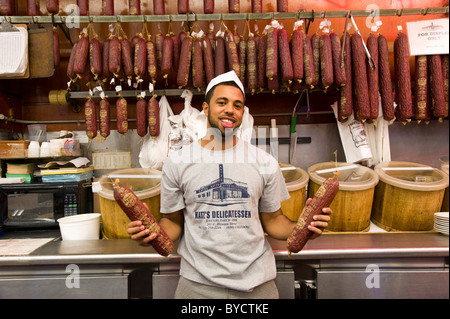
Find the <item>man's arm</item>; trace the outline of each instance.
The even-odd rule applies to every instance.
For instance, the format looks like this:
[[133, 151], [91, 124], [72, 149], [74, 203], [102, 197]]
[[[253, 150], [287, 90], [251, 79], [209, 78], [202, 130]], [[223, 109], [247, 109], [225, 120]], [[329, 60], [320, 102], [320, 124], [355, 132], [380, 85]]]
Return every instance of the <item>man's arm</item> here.
[[[277, 211], [272, 213], [260, 213], [260, 219], [264, 230], [270, 237], [281, 240], [286, 240], [294, 229], [296, 222], [293, 222], [282, 213], [281, 208]], [[321, 235], [323, 230], [328, 226], [328, 221], [330, 220], [330, 216], [329, 216], [332, 212], [330, 208], [323, 208], [322, 213], [324, 214], [315, 215], [312, 222], [308, 227], [308, 229], [315, 233], [311, 236], [311, 240]], [[306, 202], [305, 208], [309, 204], [312, 199], [310, 197]]]
[[[172, 241], [175, 241], [180, 238], [183, 232], [184, 224], [184, 218], [182, 210], [176, 212], [168, 214], [164, 214], [160, 221], [159, 220], [160, 225], [164, 230]], [[133, 221], [128, 224], [127, 232], [131, 235], [131, 239], [136, 240], [140, 245], [145, 246], [149, 246], [151, 241], [156, 238], [157, 234], [150, 234], [150, 231], [143, 226], [141, 221]]]

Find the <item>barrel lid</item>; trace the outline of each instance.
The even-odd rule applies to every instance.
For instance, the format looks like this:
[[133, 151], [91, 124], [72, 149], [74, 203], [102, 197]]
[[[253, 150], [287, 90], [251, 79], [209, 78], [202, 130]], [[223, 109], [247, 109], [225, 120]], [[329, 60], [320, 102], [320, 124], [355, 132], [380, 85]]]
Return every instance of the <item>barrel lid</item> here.
[[149, 168], [131, 168], [129, 169], [124, 169], [111, 172], [108, 174], [101, 177], [99, 181], [101, 188], [98, 192], [99, 196], [110, 200], [114, 200], [113, 189], [113, 184], [116, 179], [119, 179], [120, 184], [129, 187], [136, 195], [141, 200], [159, 195], [160, 193], [161, 171]]
[[393, 161], [391, 162], [381, 163], [375, 166], [375, 171], [378, 175], [381, 181], [396, 187], [417, 191], [434, 191], [443, 189], [449, 185], [449, 176], [440, 170], [427, 165], [417, 163], [398, 161]]
[[309, 180], [309, 177], [306, 171], [298, 167], [289, 164], [283, 163], [279, 163], [285, 182], [287, 188], [289, 192], [298, 190], [306, 186]]
[[[358, 164], [353, 164], [342, 162], [338, 162], [337, 165], [339, 185], [339, 190], [350, 191], [357, 191], [369, 189], [375, 187], [379, 181], [377, 174], [371, 169]], [[321, 185], [327, 178], [334, 176], [334, 172], [336, 171], [336, 162], [325, 162], [321, 163], [316, 163], [308, 168], [308, 173], [311, 180], [317, 184]]]

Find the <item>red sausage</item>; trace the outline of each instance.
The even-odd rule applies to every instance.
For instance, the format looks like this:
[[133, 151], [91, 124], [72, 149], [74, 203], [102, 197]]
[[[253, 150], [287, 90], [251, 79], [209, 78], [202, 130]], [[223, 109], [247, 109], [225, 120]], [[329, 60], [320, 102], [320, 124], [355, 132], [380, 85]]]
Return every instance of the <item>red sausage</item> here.
[[157, 73], [157, 68], [156, 51], [154, 42], [150, 39], [146, 42], [147, 56], [147, 68], [148, 74], [150, 77], [153, 83], [157, 82], [156, 81]]
[[196, 38], [193, 42], [192, 55], [192, 71], [193, 85], [200, 91], [204, 84], [203, 60], [202, 45], [202, 41], [200, 38]]
[[379, 80], [379, 87], [381, 98], [381, 103], [383, 115], [384, 120], [389, 121], [393, 120], [395, 117], [393, 102], [393, 94], [391, 77], [389, 61], [389, 56], [387, 40], [383, 35], [378, 35], [378, 45], [379, 53], [378, 58]]
[[278, 30], [273, 27], [267, 28], [266, 51], [266, 77], [270, 80], [278, 78]]
[[354, 33], [351, 37], [352, 54], [353, 66], [353, 79], [352, 79], [355, 98], [354, 105], [354, 111], [355, 119], [362, 121], [367, 120], [370, 116], [369, 94], [368, 89], [368, 85], [366, 65], [366, 56], [362, 42], [362, 38], [359, 33]]
[[126, 76], [129, 78], [132, 76], [133, 72], [133, 66], [132, 55], [131, 42], [127, 38], [123, 38], [121, 41], [121, 52], [123, 69]]
[[213, 14], [214, 12], [214, 0], [203, 0], [204, 9], [204, 13], [207, 14]]
[[277, 0], [277, 12], [288, 12], [288, 0]]
[[149, 134], [154, 138], [160, 135], [160, 110], [159, 103], [156, 99], [156, 96], [154, 96], [149, 100], [148, 105], [148, 122]]
[[89, 37], [87, 36], [83, 36], [78, 42], [78, 44], [75, 57], [74, 66], [74, 71], [77, 75], [81, 75], [85, 71], [88, 58], [89, 54]]
[[128, 117], [127, 102], [125, 98], [121, 97], [116, 101], [116, 117], [117, 123], [116, 121], [117, 127], [117, 131], [122, 134], [125, 134], [128, 130]]
[[191, 36], [186, 36], [183, 40], [181, 48], [179, 68], [177, 74], [177, 85], [181, 88], [186, 86], [188, 82], [189, 76], [189, 72], [191, 63], [192, 51], [192, 46], [193, 40]]
[[394, 42], [394, 56], [395, 66], [396, 88], [395, 97], [397, 104], [396, 112], [398, 121], [409, 121], [414, 115], [412, 101], [411, 78], [410, 66], [409, 57], [410, 59], [408, 40], [407, 35], [400, 31]]
[[220, 36], [216, 38], [215, 52], [214, 50], [215, 56], [214, 55], [215, 59], [214, 61], [215, 65], [215, 76], [217, 76], [226, 72], [226, 55], [225, 42], [224, 38]]
[[90, 99], [88, 99], [85, 103], [84, 108], [85, 106], [85, 111], [86, 133], [90, 140], [91, 139], [95, 138], [97, 135], [97, 125], [96, 108], [95, 103]]
[[366, 59], [366, 65], [368, 76], [369, 102], [370, 106], [370, 119], [377, 119], [379, 111], [379, 90], [378, 67], [378, 40], [376, 36], [371, 32], [368, 38], [366, 46], [373, 60], [375, 67], [374, 71], [369, 64], [368, 59]]
[[251, 3], [251, 12], [254, 13], [262, 13], [262, 0], [252, 0]]
[[[342, 44], [344, 47], [344, 58], [345, 80], [345, 84], [340, 90], [340, 97], [338, 101], [338, 121], [343, 122], [347, 121], [351, 115], [353, 111], [353, 98], [352, 67], [352, 60], [351, 43], [350, 36], [347, 32], [342, 37]], [[345, 44], [344, 41], [344, 36], [345, 37]]]
[[140, 0], [129, 0], [129, 14], [132, 15], [141, 15], [141, 7]]
[[121, 43], [118, 37], [115, 36], [110, 39], [109, 50], [109, 71], [115, 75], [116, 77], [120, 71], [121, 67]]
[[27, 15], [30, 16], [40, 16], [40, 11], [39, 0], [27, 0]]
[[294, 75], [293, 72], [293, 64], [290, 51], [288, 35], [285, 29], [280, 29], [278, 33], [278, 53], [280, 58], [281, 74], [282, 74], [281, 79], [284, 83], [286, 82], [291, 83]]
[[90, 42], [89, 48], [90, 70], [94, 76], [95, 81], [102, 72], [102, 49], [100, 41], [96, 38], [92, 38]]
[[229, 8], [229, 13], [239, 13], [240, 11], [240, 0], [228, 0]]
[[203, 47], [203, 59], [204, 67], [206, 78], [206, 85], [213, 79], [215, 75], [214, 66], [214, 58], [213, 51], [210, 39], [208, 36], [204, 37], [202, 41]]
[[185, 14], [189, 12], [189, 0], [178, 0], [178, 14]]
[[334, 73], [334, 81], [338, 86], [342, 86], [345, 85], [345, 80], [346, 74], [345, 70], [344, 63], [341, 63], [341, 43], [338, 35], [334, 32], [330, 33], [330, 37], [332, 48], [333, 69]]
[[161, 51], [161, 71], [162, 73], [164, 78], [167, 79], [168, 75], [172, 69], [173, 57], [173, 41], [171, 36], [167, 35], [166, 35], [163, 40]]
[[171, 35], [173, 46], [173, 52], [172, 56], [173, 56], [172, 66], [175, 72], [177, 72], [179, 63], [180, 54], [181, 44], [179, 36], [178, 36], [174, 34]]
[[101, 136], [105, 138], [110, 135], [110, 106], [109, 102], [105, 99], [100, 100], [99, 111], [99, 127]]
[[165, 1], [163, 0], [153, 0], [153, 3], [154, 15], [164, 15], [165, 13]]
[[52, 14], [57, 14], [59, 11], [59, 0], [46, 0], [46, 7], [48, 12]]
[[77, 4], [79, 9], [79, 12], [80, 16], [85, 16], [89, 15], [89, 1], [87, 0], [77, 0]]
[[108, 38], [106, 39], [105, 39], [103, 44], [102, 59], [102, 76], [104, 81], [110, 77], [111, 77], [111, 73], [109, 70], [109, 53], [110, 39]]
[[102, 0], [102, 11], [103, 15], [105, 15], [109, 16], [114, 15], [114, 0]]
[[147, 133], [148, 126], [147, 111], [147, 105], [146, 101], [142, 98], [139, 98], [136, 104], [136, 126], [138, 135], [142, 137], [146, 135]]
[[140, 37], [139, 36], [136, 40], [135, 38], [136, 43], [134, 49], [134, 74], [135, 74], [137, 79], [138, 79], [142, 78], [145, 74], [146, 68], [147, 52], [146, 47], [146, 42], [144, 38]]
[[299, 83], [301, 83], [303, 76], [303, 67], [304, 69], [303, 60], [303, 33], [299, 30], [294, 30], [291, 37], [291, 44], [293, 72], [293, 79]]

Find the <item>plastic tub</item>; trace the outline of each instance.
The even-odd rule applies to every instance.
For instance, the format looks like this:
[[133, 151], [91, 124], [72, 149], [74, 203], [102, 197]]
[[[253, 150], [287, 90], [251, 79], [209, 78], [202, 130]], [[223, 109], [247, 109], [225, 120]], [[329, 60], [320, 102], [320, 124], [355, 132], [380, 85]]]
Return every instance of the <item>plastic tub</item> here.
[[440, 170], [426, 165], [416, 163], [393, 161], [394, 162], [382, 163], [375, 167], [375, 171], [379, 177], [380, 181], [376, 188], [372, 213], [372, 222], [379, 227], [388, 231], [430, 231], [433, 229], [434, 217], [434, 213], [439, 212], [443, 201], [445, 190], [449, 183], [449, 176]]
[[298, 167], [293, 166], [288, 164], [280, 163], [280, 165], [287, 189], [289, 191], [290, 197], [289, 199], [282, 202], [281, 207], [283, 214], [293, 221], [297, 221], [304, 207], [306, 199], [306, 187], [308, 183], [309, 179], [308, 173], [304, 170]]
[[153, 216], [158, 220], [161, 218], [160, 207], [160, 183], [161, 171], [147, 168], [132, 168], [114, 171], [100, 178], [99, 182], [102, 189], [98, 192], [99, 198], [100, 209], [102, 217], [102, 235], [104, 239], [131, 238], [127, 231], [127, 226], [130, 220], [117, 203], [114, 198], [113, 191], [113, 183], [117, 177], [121, 184], [130, 188], [142, 202], [146, 203]]
[[44, 124], [32, 124], [27, 126], [28, 128], [29, 136], [29, 140], [32, 141], [42, 142], [47, 141], [47, 134], [46, 130], [47, 126]]
[[[371, 169], [357, 164], [341, 163], [337, 163], [339, 173], [338, 177], [339, 181], [339, 190], [330, 206], [333, 212], [328, 226], [326, 231], [339, 232], [367, 232], [370, 228], [370, 220], [375, 187], [379, 181], [377, 174]], [[336, 162], [326, 162], [315, 164], [308, 168], [308, 172], [310, 179], [308, 197], [313, 197], [326, 178], [332, 177], [336, 168]]]
[[101, 214], [95, 213], [90, 213], [88, 214], [82, 214], [64, 217], [57, 220], [58, 221], [63, 241], [64, 240], [94, 240], [99, 239], [100, 231], [100, 218]]

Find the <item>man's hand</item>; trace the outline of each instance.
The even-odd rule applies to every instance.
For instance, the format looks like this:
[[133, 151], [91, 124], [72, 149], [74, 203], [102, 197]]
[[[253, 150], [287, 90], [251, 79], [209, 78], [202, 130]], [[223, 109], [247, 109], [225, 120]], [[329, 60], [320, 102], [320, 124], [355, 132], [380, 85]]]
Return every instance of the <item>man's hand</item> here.
[[135, 240], [136, 241], [141, 245], [146, 247], [151, 245], [150, 242], [157, 237], [157, 233], [150, 234], [150, 233], [149, 229], [146, 229], [144, 225], [143, 225], [141, 221], [133, 221], [128, 224], [127, 233], [131, 235], [131, 239]]
[[[145, 228], [141, 221], [133, 221], [128, 224], [127, 233], [131, 235], [131, 239], [135, 240], [136, 241], [141, 245], [146, 247], [151, 245], [150, 242], [157, 237], [157, 233], [151, 234], [150, 233], [149, 229]], [[147, 203], [143, 203], [146, 208], [148, 209]]]
[[[318, 237], [322, 234], [323, 230], [328, 227], [328, 222], [331, 220], [330, 215], [332, 214], [332, 210], [328, 207], [322, 209], [322, 214], [315, 215], [313, 216], [313, 220], [309, 226], [308, 224], [308, 229], [314, 233], [310, 238], [310, 239], [314, 239]], [[312, 197], [307, 199], [305, 207], [312, 201]]]

